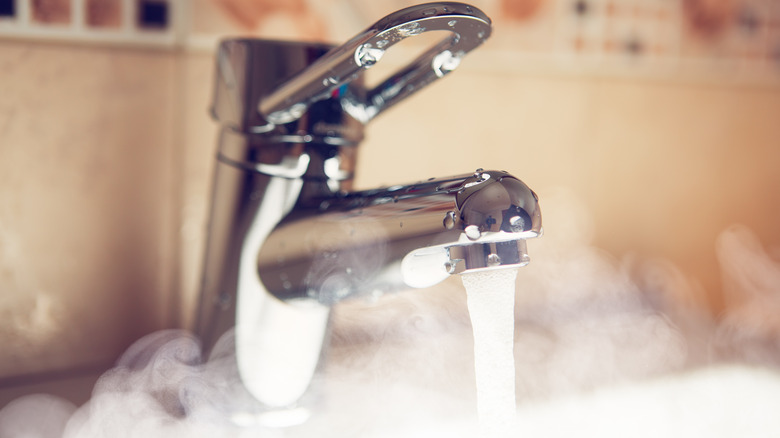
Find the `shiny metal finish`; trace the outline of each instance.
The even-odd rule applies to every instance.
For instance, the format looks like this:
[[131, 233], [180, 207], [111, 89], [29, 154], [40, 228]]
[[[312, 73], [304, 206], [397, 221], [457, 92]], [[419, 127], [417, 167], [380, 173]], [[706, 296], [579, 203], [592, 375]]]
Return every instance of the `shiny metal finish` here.
[[[211, 110], [213, 116], [222, 126], [247, 135], [262, 135], [264, 143], [288, 142], [291, 135], [295, 140], [307, 135], [314, 141], [320, 139], [324, 142], [353, 145], [362, 140], [363, 125], [343, 111], [341, 100], [332, 96], [327, 99], [321, 99], [317, 105], [310, 108], [306, 116], [285, 124], [272, 124], [257, 109], [259, 102], [275, 91], [277, 87], [294, 75], [306, 70], [309, 66], [332, 49], [331, 45], [321, 44], [248, 39], [232, 39], [221, 42], [218, 50], [215, 74], [216, 78]], [[362, 81], [358, 79], [344, 89], [345, 93], [362, 94]]]
[[469, 5], [449, 2], [442, 2], [413, 6], [388, 15], [339, 48], [332, 50], [304, 71], [287, 81], [271, 94], [260, 100], [259, 109], [271, 123], [288, 123], [301, 117], [312, 104], [339, 92], [340, 88], [359, 77], [362, 71], [375, 65], [389, 48], [406, 38], [430, 31], [447, 31], [449, 36], [376, 87], [363, 93], [344, 94], [346, 109], [352, 116], [364, 123], [375, 117], [378, 113], [435, 80], [442, 77], [456, 68], [465, 54], [482, 44], [491, 34], [491, 21], [483, 12]]
[[[312, 199], [289, 214], [266, 239], [257, 258], [258, 274], [268, 292], [283, 301], [311, 299], [327, 306], [358, 295], [373, 295], [436, 284], [451, 274], [470, 270], [524, 265], [528, 261], [524, 239], [535, 237], [541, 232], [541, 217], [535, 194], [521, 181], [503, 171], [480, 171], [474, 174], [426, 181], [383, 189]], [[465, 228], [476, 227], [479, 235], [471, 238], [466, 235]]]
[[[218, 52], [212, 113], [221, 126], [197, 330], [207, 350], [234, 326], [235, 363], [241, 384], [238, 392], [249, 393], [256, 402], [239, 415], [257, 416], [293, 407], [299, 412], [316, 371], [327, 336], [330, 307], [349, 297], [431, 286], [450, 275], [476, 269], [494, 269], [527, 264], [525, 240], [541, 233], [541, 220], [536, 195], [518, 179], [502, 171], [485, 171], [368, 191], [351, 192], [357, 148], [363, 137], [364, 124], [384, 109], [455, 68], [464, 54], [482, 43], [490, 33], [490, 20], [478, 9], [460, 3], [432, 3], [401, 10], [380, 21], [338, 49], [325, 45], [245, 39], [223, 41]], [[375, 89], [366, 90], [358, 74], [381, 57], [382, 52], [401, 39], [432, 30], [447, 30], [451, 35]]]

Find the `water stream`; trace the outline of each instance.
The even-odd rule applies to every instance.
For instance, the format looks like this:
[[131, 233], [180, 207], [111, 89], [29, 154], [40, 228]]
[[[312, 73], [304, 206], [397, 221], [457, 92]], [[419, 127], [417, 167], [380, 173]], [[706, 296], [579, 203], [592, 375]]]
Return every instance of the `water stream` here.
[[468, 308], [473, 328], [476, 384], [477, 388], [477, 408], [481, 438], [507, 436], [514, 422], [516, 413], [515, 388], [515, 371], [513, 350], [515, 283], [517, 269], [501, 269], [467, 273], [461, 276], [467, 293]]

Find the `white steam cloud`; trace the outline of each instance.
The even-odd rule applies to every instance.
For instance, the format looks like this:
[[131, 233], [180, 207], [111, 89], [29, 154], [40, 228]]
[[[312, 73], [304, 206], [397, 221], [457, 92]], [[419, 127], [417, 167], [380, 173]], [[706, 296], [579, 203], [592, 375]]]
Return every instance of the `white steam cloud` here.
[[[623, 437], [692, 436], [723, 437], [768, 436], [780, 429], [780, 299], [780, 265], [747, 228], [736, 226], [723, 231], [716, 244], [729, 311], [717, 321], [694, 309], [686, 299], [692, 292], [684, 276], [671, 263], [616, 259], [589, 245], [592, 227], [586, 209], [565, 193], [544, 196], [546, 236], [529, 244], [533, 261], [518, 273], [515, 312], [515, 356], [518, 421], [511, 436], [574, 436]], [[206, 361], [195, 338], [184, 331], [168, 331], [152, 334], [137, 342], [96, 384], [91, 401], [79, 407], [53, 396], [36, 395], [20, 398], [0, 410], [0, 438], [174, 437], [472, 437], [477, 435], [473, 341], [463, 288], [455, 278], [431, 289], [381, 297], [376, 302], [351, 301], [334, 308], [332, 339], [327, 359], [314, 387], [318, 395], [316, 412], [306, 424], [282, 430], [238, 422], [233, 414], [248, 396], [236, 388], [237, 377], [229, 355], [230, 334]]]

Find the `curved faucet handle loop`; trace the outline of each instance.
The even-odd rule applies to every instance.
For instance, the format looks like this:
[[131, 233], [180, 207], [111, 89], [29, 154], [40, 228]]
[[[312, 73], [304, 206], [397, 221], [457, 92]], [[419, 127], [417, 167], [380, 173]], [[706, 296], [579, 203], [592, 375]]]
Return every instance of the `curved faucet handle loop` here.
[[[491, 21], [481, 10], [466, 4], [449, 2], [438, 2], [419, 5], [400, 10], [385, 17], [343, 45], [331, 50], [310, 66], [286, 82], [260, 101], [259, 110], [271, 124], [289, 123], [296, 120], [305, 114], [310, 105], [320, 100], [332, 97], [340, 98], [344, 109], [359, 121], [366, 123], [382, 111], [456, 68], [465, 54], [482, 44], [491, 34]], [[361, 97], [346, 93], [341, 87], [359, 77], [363, 70], [370, 68], [380, 59], [388, 48], [404, 39], [430, 31], [450, 31], [452, 36], [440, 42]]]

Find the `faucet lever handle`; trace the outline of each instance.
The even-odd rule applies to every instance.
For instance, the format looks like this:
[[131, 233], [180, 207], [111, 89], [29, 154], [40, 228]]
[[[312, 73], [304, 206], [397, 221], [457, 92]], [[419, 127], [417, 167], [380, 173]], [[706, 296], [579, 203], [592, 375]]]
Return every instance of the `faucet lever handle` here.
[[[419, 5], [400, 10], [385, 17], [341, 46], [331, 50], [301, 72], [293, 77], [261, 100], [258, 108], [268, 121], [274, 124], [288, 123], [296, 120], [304, 114], [310, 105], [325, 98], [339, 97], [346, 112], [365, 124], [382, 111], [456, 68], [465, 54], [482, 44], [491, 34], [491, 21], [481, 10], [469, 5], [451, 2], [439, 2]], [[420, 56], [361, 97], [344, 91], [343, 86], [358, 78], [363, 71], [378, 62], [388, 48], [404, 39], [430, 31], [449, 31], [452, 35], [432, 47]]]

